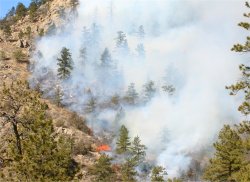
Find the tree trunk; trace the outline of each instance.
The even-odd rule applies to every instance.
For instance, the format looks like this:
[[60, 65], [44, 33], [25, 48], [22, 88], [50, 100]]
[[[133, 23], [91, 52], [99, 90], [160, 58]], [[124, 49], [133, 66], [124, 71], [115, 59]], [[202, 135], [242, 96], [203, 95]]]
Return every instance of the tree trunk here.
[[16, 146], [19, 154], [22, 155], [22, 151], [21, 142], [20, 135], [18, 131], [17, 124], [16, 123], [12, 123], [13, 127], [14, 135], [15, 133], [16, 142]]

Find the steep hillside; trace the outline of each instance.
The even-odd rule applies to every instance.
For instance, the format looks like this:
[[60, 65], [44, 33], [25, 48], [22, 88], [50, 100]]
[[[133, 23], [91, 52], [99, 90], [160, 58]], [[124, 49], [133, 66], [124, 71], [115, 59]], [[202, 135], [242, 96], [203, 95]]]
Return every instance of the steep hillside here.
[[[20, 80], [24, 81], [29, 79], [29, 74], [30, 60], [33, 48], [37, 39], [42, 36], [41, 32], [48, 33], [51, 27], [61, 26], [67, 20], [63, 18], [63, 14], [72, 12], [77, 4], [70, 0], [66, 1], [54, 0], [42, 5], [38, 8], [36, 17], [31, 21], [29, 15], [24, 16], [19, 20], [15, 22], [6, 22], [10, 25], [11, 31], [11, 35], [7, 35], [3, 30], [0, 30], [0, 89], [2, 89], [3, 83], [8, 84], [12, 83], [13, 81]], [[74, 142], [73, 150], [74, 152], [74, 158], [80, 165], [81, 170], [78, 175], [81, 176], [81, 181], [91, 181], [91, 175], [88, 174], [88, 167], [92, 165], [99, 155], [96, 151], [96, 148], [98, 141], [92, 134], [91, 130], [86, 126], [86, 122], [84, 118], [79, 116], [75, 113], [69, 111], [63, 107], [59, 107], [51, 100], [42, 99], [49, 105], [48, 115], [52, 117], [56, 132], [66, 134], [72, 138]], [[4, 122], [0, 117], [1, 127], [0, 136], [4, 136], [7, 132], [11, 132], [8, 125], [2, 125]], [[1, 150], [2, 152], [6, 146], [1, 139]], [[30, 33], [27, 35], [27, 30], [30, 29]], [[24, 34], [20, 36], [20, 31]]]

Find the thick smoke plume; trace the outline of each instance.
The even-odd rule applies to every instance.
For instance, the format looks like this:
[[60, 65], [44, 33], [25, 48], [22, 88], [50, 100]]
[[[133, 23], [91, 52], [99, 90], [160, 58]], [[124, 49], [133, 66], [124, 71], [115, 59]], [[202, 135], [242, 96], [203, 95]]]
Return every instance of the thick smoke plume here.
[[[234, 82], [238, 76], [238, 64], [245, 59], [230, 51], [230, 47], [236, 42], [242, 40], [244, 34], [236, 26], [239, 21], [244, 10], [244, 4], [239, 1], [210, 1], [140, 0], [117, 0], [111, 1], [105, 0], [80, 0], [80, 5], [77, 11], [77, 16], [69, 20], [63, 27], [59, 27], [37, 41], [36, 48], [33, 58], [34, 64], [30, 81], [33, 86], [38, 84], [46, 97], [53, 97], [58, 87], [63, 92], [62, 103], [72, 110], [88, 116], [89, 123], [97, 134], [104, 130], [117, 132], [122, 123], [128, 128], [132, 137], [138, 135], [148, 148], [148, 159], [156, 164], [165, 166], [170, 176], [178, 176], [180, 171], [187, 170], [195, 155], [207, 149], [212, 143], [223, 124], [236, 122], [240, 119], [237, 110], [237, 100], [229, 96], [224, 87]], [[71, 77], [67, 80], [62, 81], [57, 78], [57, 59], [63, 46], [70, 49], [74, 63]], [[125, 103], [122, 98], [126, 95], [127, 88], [132, 82], [140, 96], [134, 104]], [[152, 80], [157, 91], [145, 102], [143, 85]], [[100, 59], [106, 47], [111, 56]], [[112, 98], [119, 98], [119, 104], [110, 104]], [[118, 34], [127, 35], [119, 43]], [[98, 105], [89, 109], [92, 98], [92, 106]], [[167, 88], [168, 92], [163, 88]]]

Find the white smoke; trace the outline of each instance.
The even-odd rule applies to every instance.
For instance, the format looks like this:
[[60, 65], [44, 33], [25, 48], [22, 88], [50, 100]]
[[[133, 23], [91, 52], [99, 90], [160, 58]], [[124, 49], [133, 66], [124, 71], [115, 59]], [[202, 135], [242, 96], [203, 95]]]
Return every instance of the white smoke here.
[[[154, 81], [158, 90], [154, 98], [147, 104], [132, 107], [126, 105], [122, 105], [126, 116], [118, 121], [114, 118], [120, 109], [98, 108], [97, 116], [92, 117], [92, 125], [98, 131], [112, 127], [116, 130], [123, 123], [129, 129], [131, 136], [139, 135], [143, 142], [148, 148], [148, 154], [158, 165], [162, 165], [167, 168], [169, 176], [178, 176], [182, 170], [186, 170], [192, 159], [192, 155], [210, 146], [223, 124], [236, 122], [240, 119], [236, 109], [237, 101], [228, 95], [225, 86], [235, 82], [239, 75], [238, 66], [244, 59], [229, 50], [235, 42], [243, 40], [245, 34], [235, 26], [241, 20], [241, 16], [244, 11], [244, 1], [201, 1], [189, 0], [185, 1], [163, 0], [80, 0], [80, 6], [78, 10], [78, 17], [74, 19], [56, 33], [42, 38], [38, 41], [36, 46], [42, 55], [34, 54], [35, 61], [31, 80], [32, 84], [39, 82], [46, 96], [53, 95], [53, 86], [59, 83], [65, 94], [63, 102], [72, 110], [82, 113], [89, 97], [86, 90], [91, 89], [94, 96], [103, 102], [115, 94], [124, 95], [129, 84], [133, 82], [140, 93], [143, 85], [150, 80]], [[70, 49], [74, 63], [74, 69], [69, 80], [62, 82], [56, 78], [57, 70], [57, 59], [63, 46]], [[106, 47], [110, 50], [114, 65], [115, 75], [112, 71], [111, 76], [98, 67], [102, 52]], [[127, 34], [129, 53], [123, 54], [118, 53], [115, 39], [119, 30]], [[83, 27], [87, 27], [92, 33], [97, 30], [86, 46], [90, 46], [87, 56], [87, 62], [83, 64], [82, 60], [79, 56], [79, 50], [85, 46], [86, 35], [83, 36]], [[165, 93], [161, 88], [166, 83], [174, 85], [176, 92], [171, 96]], [[145, 58], [137, 57], [136, 46], [141, 43], [145, 46]], [[146, 33], [144, 38], [138, 37], [138, 28], [142, 24]], [[98, 29], [93, 28], [94, 23]]]

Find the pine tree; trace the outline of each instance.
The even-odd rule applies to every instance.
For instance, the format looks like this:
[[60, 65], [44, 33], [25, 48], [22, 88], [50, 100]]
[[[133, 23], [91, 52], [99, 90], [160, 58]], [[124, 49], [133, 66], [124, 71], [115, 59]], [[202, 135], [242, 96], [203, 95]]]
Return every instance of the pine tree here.
[[87, 48], [85, 47], [81, 49], [80, 50], [80, 56], [79, 57], [81, 58], [81, 62], [83, 66], [85, 66], [87, 62]]
[[10, 85], [6, 85], [4, 82], [3, 88], [0, 92], [0, 117], [4, 118], [6, 123], [10, 123], [12, 127], [14, 135], [14, 140], [16, 144], [16, 150], [19, 155], [22, 155], [23, 151], [22, 153], [23, 148], [21, 142], [21, 137], [22, 133], [19, 129], [20, 126], [29, 124], [29, 123], [21, 118], [25, 116], [23, 112], [26, 108], [30, 108], [37, 109], [31, 104], [35, 101], [37, 101], [39, 96], [38, 93], [30, 91], [27, 82], [17, 81], [18, 82], [14, 82]]
[[135, 169], [136, 165], [136, 162], [132, 159], [126, 159], [126, 161], [121, 167], [121, 171], [122, 181], [127, 182], [136, 182], [136, 179], [137, 173]]
[[31, 21], [34, 21], [35, 15], [36, 17], [36, 12], [38, 8], [38, 7], [37, 3], [33, 2], [31, 2], [29, 6], [29, 17]]
[[25, 16], [26, 14], [27, 9], [26, 8], [23, 3], [21, 3], [19, 2], [16, 8], [16, 15], [18, 18], [19, 19]]
[[141, 145], [141, 141], [139, 137], [137, 135], [132, 142], [131, 148], [131, 152], [134, 160], [136, 161], [137, 165], [145, 160], [146, 152], [146, 146], [142, 144]]
[[63, 93], [60, 87], [61, 86], [57, 86], [55, 92], [54, 100], [55, 104], [59, 107], [62, 106], [62, 101]]
[[118, 48], [119, 53], [124, 54], [126, 55], [128, 52], [129, 51], [128, 44], [126, 37], [126, 35], [123, 31], [119, 31], [117, 32], [116, 45], [117, 50]]
[[5, 85], [0, 95], [1, 104], [0, 109], [0, 116], [6, 119], [4, 120], [12, 125], [13, 133], [9, 133], [6, 142], [8, 143], [8, 147], [6, 151], [6, 156], [10, 162], [6, 164], [5, 171], [1, 176], [1, 181], [67, 181], [72, 179], [78, 170], [77, 164], [71, 159], [71, 141], [65, 137], [55, 135], [52, 120], [47, 116], [46, 111], [48, 107], [46, 104], [41, 102], [38, 93], [29, 89], [27, 83], [18, 81], [13, 83], [10, 85]]
[[95, 113], [95, 112], [97, 108], [97, 102], [95, 97], [91, 96], [89, 100], [86, 105], [85, 109], [86, 113]]
[[145, 56], [145, 52], [144, 45], [140, 43], [140, 44], [137, 45], [136, 49], [137, 53], [140, 58], [144, 58]]
[[107, 155], [106, 154], [102, 154], [95, 164], [90, 168], [90, 173], [94, 175], [95, 175], [95, 181], [102, 182], [107, 182], [114, 181], [115, 174], [111, 166], [111, 164], [112, 158], [111, 158]]
[[119, 132], [119, 137], [118, 137], [116, 145], [117, 145], [116, 150], [116, 151], [118, 154], [122, 154], [128, 152], [131, 145], [130, 139], [129, 136], [129, 132], [127, 128], [123, 125], [122, 125]]
[[58, 75], [60, 79], [66, 79], [70, 77], [71, 72], [73, 69], [72, 63], [73, 64], [70, 51], [65, 47], [63, 47], [61, 51], [61, 57], [56, 59], [58, 60], [58, 61], [57, 65], [59, 66], [58, 71]]
[[153, 168], [151, 174], [151, 181], [154, 182], [162, 182], [166, 181], [164, 179], [164, 175], [165, 175], [167, 174], [165, 170], [162, 166], [156, 166], [154, 167]]
[[111, 67], [112, 65], [112, 60], [111, 55], [108, 49], [109, 48], [105, 48], [104, 52], [102, 53], [101, 57], [100, 61], [101, 59], [101, 67], [105, 69], [106, 67], [106, 69]]
[[[237, 181], [250, 181], [250, 163], [248, 157], [250, 150], [250, 121], [243, 121], [237, 126], [239, 135], [241, 136], [244, 148], [244, 150], [242, 154], [244, 158], [244, 160], [239, 171], [240, 172], [235, 173], [233, 178]], [[250, 79], [250, 67], [242, 64], [238, 67], [240, 68], [242, 74], [242, 78], [235, 84], [225, 88], [231, 90], [231, 95], [234, 95], [242, 93], [245, 95], [244, 100], [238, 109], [243, 115], [248, 116], [250, 113], [250, 85], [249, 87]], [[247, 37], [245, 43], [243, 44], [235, 44], [232, 49], [232, 51], [239, 52], [247, 53], [250, 52], [250, 37]], [[250, 30], [250, 23], [248, 22], [240, 22], [238, 25], [248, 31]], [[244, 13], [244, 17], [249, 18], [250, 18], [250, 16], [249, 11], [248, 13]], [[247, 1], [245, 4], [248, 9], [250, 8], [250, 5]]]
[[210, 163], [205, 170], [204, 179], [211, 181], [233, 181], [233, 174], [239, 171], [242, 165], [243, 161], [243, 147], [241, 139], [237, 132], [228, 125], [225, 125], [223, 129], [220, 131], [218, 139], [214, 146], [216, 150], [214, 156], [210, 161]]
[[140, 25], [138, 29], [138, 36], [141, 40], [142, 39], [145, 37], [145, 33], [143, 25]]
[[173, 85], [166, 85], [162, 86], [163, 91], [167, 93], [168, 95], [172, 96], [174, 93], [176, 89], [175, 88]]
[[29, 25], [26, 29], [26, 32], [25, 33], [28, 39], [32, 38], [31, 37], [31, 27]]
[[18, 35], [18, 38], [21, 39], [24, 37], [24, 34], [22, 30], [21, 29]]
[[9, 25], [5, 25], [3, 28], [4, 34], [6, 38], [9, 38], [12, 34], [11, 27]]
[[14, 16], [16, 11], [15, 8], [16, 7], [12, 7], [6, 15], [4, 19], [7, 19]]
[[132, 83], [128, 86], [128, 89], [126, 93], [125, 100], [130, 104], [136, 104], [136, 103], [138, 99], [138, 94], [135, 89], [135, 85], [136, 84]]
[[151, 100], [154, 96], [156, 92], [156, 89], [153, 81], [150, 81], [143, 86], [144, 90], [143, 88], [144, 96], [144, 100], [147, 102]]

